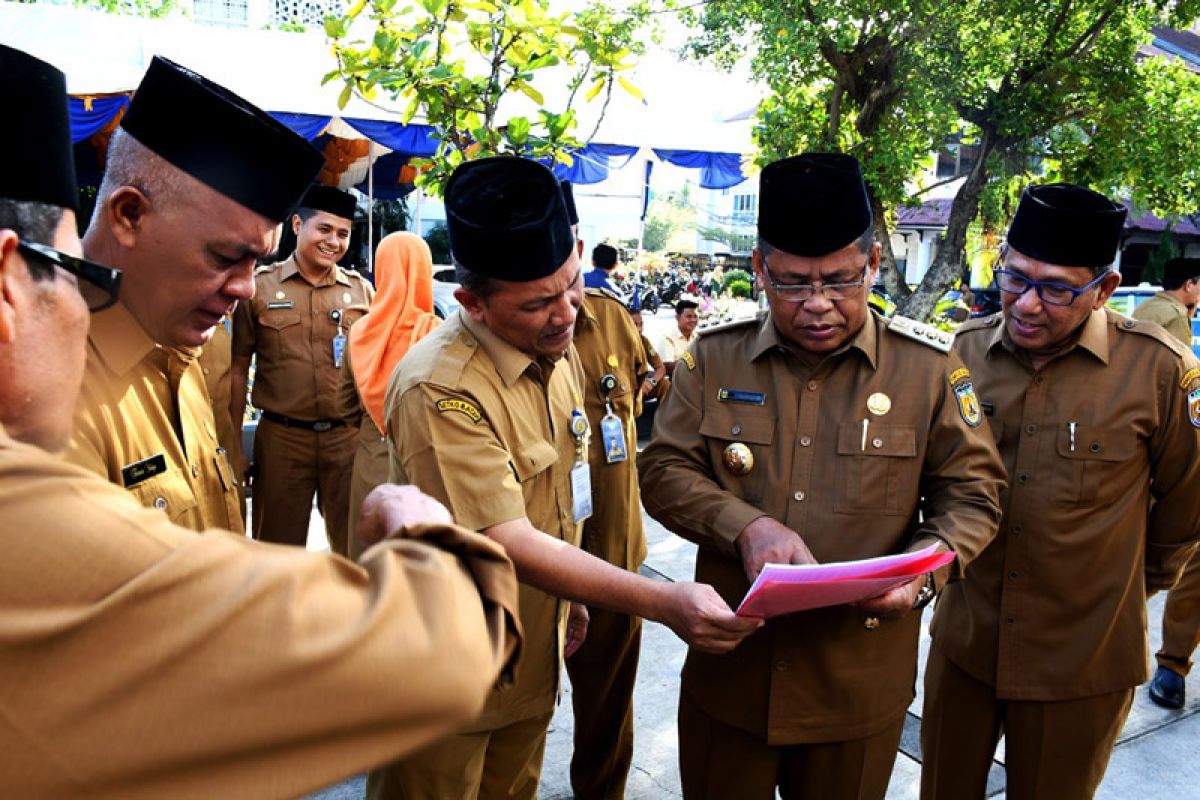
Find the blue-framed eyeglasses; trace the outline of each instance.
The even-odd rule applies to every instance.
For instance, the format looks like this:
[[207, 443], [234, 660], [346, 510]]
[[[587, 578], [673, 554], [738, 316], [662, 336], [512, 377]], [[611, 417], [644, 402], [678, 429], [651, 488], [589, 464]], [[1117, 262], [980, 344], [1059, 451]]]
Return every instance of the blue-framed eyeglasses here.
[[1108, 273], [1102, 274], [1087, 284], [1078, 288], [1060, 283], [1047, 281], [1035, 281], [1015, 271], [997, 268], [994, 272], [997, 286], [1002, 292], [1020, 296], [1033, 287], [1041, 301], [1049, 305], [1064, 307], [1072, 305], [1079, 296], [1086, 293], [1104, 279]]
[[791, 284], [778, 282], [769, 267], [768, 260], [764, 257], [762, 261], [768, 284], [784, 302], [801, 303], [806, 302], [819, 292], [824, 298], [831, 301], [844, 300], [850, 298], [857, 289], [861, 289], [865, 285], [870, 267], [869, 259], [864, 265], [862, 275], [857, 281], [851, 282], [820, 284]]
[[40, 243], [18, 240], [17, 250], [24, 256], [53, 264], [75, 276], [80, 293], [91, 312], [100, 311], [113, 305], [118, 298], [122, 274], [120, 270], [106, 267]]

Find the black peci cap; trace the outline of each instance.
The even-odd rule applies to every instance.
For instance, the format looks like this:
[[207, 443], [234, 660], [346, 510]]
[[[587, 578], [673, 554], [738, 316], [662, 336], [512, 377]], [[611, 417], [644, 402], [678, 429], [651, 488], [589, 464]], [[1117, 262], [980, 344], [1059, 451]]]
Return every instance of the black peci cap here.
[[511, 156], [501, 156], [465, 162], [457, 167], [446, 185], [445, 204], [451, 252], [456, 262], [472, 272], [505, 281], [528, 282], [552, 274], [568, 260], [575, 242], [568, 210], [558, 181], [549, 168], [536, 162]]
[[357, 207], [357, 202], [354, 195], [336, 188], [320, 184], [313, 184], [308, 188], [299, 204], [302, 207], [325, 212], [352, 221]]
[[1007, 245], [1028, 257], [1051, 264], [1094, 268], [1111, 265], [1115, 260], [1127, 212], [1125, 208], [1099, 193], [1073, 184], [1057, 183], [1029, 186], [1023, 194], [1007, 235]]
[[758, 234], [771, 246], [790, 254], [808, 257], [821, 257], [837, 251], [853, 243], [872, 226], [872, 214], [859, 163], [853, 156], [837, 153], [807, 153], [767, 164], [760, 176]]
[[6, 124], [0, 127], [0, 151], [10, 155], [0, 173], [0, 196], [12, 200], [38, 202], [74, 210], [79, 209], [65, 78], [62, 72], [50, 65], [19, 50], [0, 44], [0, 106], [11, 114]]
[[578, 224], [579, 218], [573, 195], [573, 187], [570, 181], [564, 179], [560, 181], [560, 186], [563, 196], [563, 198], [570, 223], [573, 226]]
[[284, 220], [324, 163], [323, 156], [304, 139], [266, 113], [235, 94], [192, 71], [157, 56], [152, 61], [120, 125], [132, 136], [171, 164], [233, 200], [276, 222]]

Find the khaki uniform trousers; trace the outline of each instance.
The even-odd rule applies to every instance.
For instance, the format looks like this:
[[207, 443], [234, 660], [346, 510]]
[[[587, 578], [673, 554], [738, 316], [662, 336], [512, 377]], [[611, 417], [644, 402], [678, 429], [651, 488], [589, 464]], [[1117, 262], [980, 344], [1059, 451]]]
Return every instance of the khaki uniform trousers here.
[[547, 733], [552, 714], [545, 714], [513, 723], [500, 729], [453, 735], [405, 758], [369, 773], [366, 797], [371, 800], [534, 800], [537, 794]]
[[565, 662], [572, 687], [572, 701], [574, 720], [574, 746], [570, 769], [571, 784], [576, 800], [619, 800], [624, 797], [625, 785], [633, 754], [633, 696], [639, 658], [642, 626], [640, 618], [601, 609], [589, 609], [590, 619], [584, 644]]
[[348, 425], [321, 432], [281, 425], [261, 418], [256, 432], [253, 449], [256, 474], [253, 483], [252, 524], [253, 538], [260, 541], [306, 546], [313, 496], [315, 491], [318, 508], [323, 518], [331, 550], [340, 555], [347, 555], [347, 521], [353, 460], [358, 447], [358, 431]]
[[757, 736], [714, 719], [699, 708], [685, 693], [681, 691], [678, 720], [682, 788], [685, 800], [775, 800], [777, 786], [782, 800], [883, 800], [887, 791], [904, 723], [904, 714], [884, 730], [863, 739], [824, 743], [771, 746]]
[[1192, 665], [1192, 655], [1200, 643], [1200, 549], [1197, 549], [1184, 569], [1178, 582], [1168, 593], [1163, 614], [1162, 629], [1162, 648], [1155, 654], [1158, 665], [1186, 676]]
[[921, 731], [922, 754], [922, 800], [981, 800], [985, 797], [988, 773], [1000, 735], [1005, 735], [1006, 796], [1012, 800], [1051, 798], [1055, 800], [1087, 800], [1092, 798], [1104, 775], [1113, 748], [1132, 703], [1133, 688], [1095, 696], [1063, 701], [1018, 701], [997, 699], [994, 688], [971, 677], [946, 658], [935, 644], [930, 651], [925, 674], [925, 697]]

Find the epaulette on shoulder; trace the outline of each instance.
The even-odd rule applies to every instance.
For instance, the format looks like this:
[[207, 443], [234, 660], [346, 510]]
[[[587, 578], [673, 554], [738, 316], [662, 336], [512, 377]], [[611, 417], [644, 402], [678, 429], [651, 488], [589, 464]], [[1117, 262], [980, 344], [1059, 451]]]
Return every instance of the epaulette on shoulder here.
[[953, 346], [954, 334], [947, 332], [927, 323], [922, 323], [907, 317], [896, 315], [889, 320], [888, 330], [916, 341], [943, 352], [949, 352]]
[[464, 330], [454, 337], [452, 341], [442, 348], [428, 377], [428, 382], [451, 389], [457, 389], [466, 366], [480, 349], [480, 344], [469, 331]]
[[1002, 313], [997, 312], [987, 316], [968, 319], [957, 328], [954, 335], [958, 336], [979, 331], [987, 331], [992, 329], [1001, 324], [1003, 320]]
[[766, 315], [767, 311], [759, 311], [752, 317], [745, 317], [716, 323], [711, 325], [698, 327], [697, 331], [698, 335], [702, 337], [715, 333], [731, 330], [750, 325], [757, 325]]
[[264, 274], [275, 270], [278, 265], [277, 263], [268, 264], [259, 266], [254, 270], [254, 275]]
[[615, 301], [624, 305], [624, 301], [619, 295], [607, 288], [603, 287], [586, 287], [585, 293], [594, 297], [604, 297]]
[[1179, 356], [1183, 356], [1192, 350], [1159, 325], [1130, 318], [1110, 310], [1110, 320], [1119, 331], [1138, 334], [1150, 338], [1167, 347]]

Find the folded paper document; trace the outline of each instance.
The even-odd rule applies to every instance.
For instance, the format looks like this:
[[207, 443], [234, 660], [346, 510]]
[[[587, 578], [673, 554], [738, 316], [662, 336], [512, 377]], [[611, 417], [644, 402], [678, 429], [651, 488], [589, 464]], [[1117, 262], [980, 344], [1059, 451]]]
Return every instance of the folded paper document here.
[[933, 545], [917, 552], [845, 562], [801, 565], [767, 564], [745, 596], [737, 611], [738, 616], [771, 617], [815, 608], [845, 604], [878, 596], [923, 574], [937, 569], [953, 561], [956, 556], [951, 552], [937, 553], [938, 545]]

